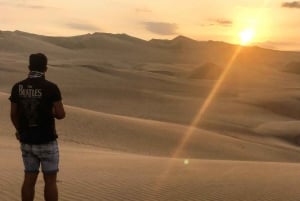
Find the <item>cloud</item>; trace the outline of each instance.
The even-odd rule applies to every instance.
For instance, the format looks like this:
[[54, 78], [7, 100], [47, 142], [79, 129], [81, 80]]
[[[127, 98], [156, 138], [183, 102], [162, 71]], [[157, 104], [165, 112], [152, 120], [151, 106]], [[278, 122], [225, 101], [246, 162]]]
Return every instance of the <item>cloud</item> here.
[[151, 10], [147, 8], [137, 8], [134, 10], [138, 13], [152, 13], [152, 10]]
[[233, 21], [228, 19], [218, 18], [220, 19], [208, 19], [208, 22], [200, 24], [200, 26], [205, 27], [216, 26], [220, 26], [227, 27], [233, 25]]
[[207, 20], [210, 22], [208, 23], [201, 24], [201, 26], [205, 27], [210, 26], [231, 26], [233, 23], [233, 21], [228, 19], [223, 19], [219, 18], [221, 19], [213, 19]]
[[0, 1], [0, 4], [6, 6], [14, 7], [18, 8], [22, 8], [37, 9], [47, 9], [50, 8], [45, 6], [34, 4], [28, 3], [24, 1], [17, 3], [19, 2], [4, 1]]
[[64, 24], [69, 28], [83, 31], [90, 31], [92, 32], [101, 30], [99, 28], [99, 27], [96, 26], [92, 24], [80, 22], [70, 22], [72, 23], [68, 23]]
[[229, 26], [233, 24], [233, 21], [226, 19], [217, 19], [213, 21], [218, 25], [227, 26]]
[[16, 7], [24, 8], [35, 9], [46, 9], [49, 7], [38, 5], [33, 5], [21, 4], [17, 4]]
[[282, 7], [291, 8], [299, 8], [300, 10], [300, 1], [295, 1], [291, 2], [286, 2], [282, 3]]
[[10, 1], [6, 0], [0, 0], [0, 4], [5, 5], [9, 4]]
[[147, 30], [153, 33], [161, 35], [172, 35], [177, 34], [178, 25], [173, 23], [157, 22], [146, 22], [142, 23], [144, 24]]

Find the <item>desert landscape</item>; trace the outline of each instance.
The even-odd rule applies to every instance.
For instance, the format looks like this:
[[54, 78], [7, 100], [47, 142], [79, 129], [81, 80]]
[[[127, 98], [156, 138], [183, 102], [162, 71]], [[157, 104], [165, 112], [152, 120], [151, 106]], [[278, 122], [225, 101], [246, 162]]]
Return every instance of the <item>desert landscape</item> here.
[[[46, 78], [58, 84], [61, 90], [67, 114], [66, 120], [56, 121], [61, 153], [60, 171], [58, 177], [59, 196], [61, 201], [99, 201], [239, 201], [300, 201], [300, 103], [300, 52], [284, 51], [266, 49], [256, 46], [242, 46], [216, 41], [198, 41], [182, 36], [169, 40], [154, 39], [147, 41], [125, 34], [96, 33], [67, 37], [44, 36], [20, 31], [0, 31], [0, 155], [1, 160], [0, 173], [0, 201], [20, 201], [20, 189], [23, 177], [23, 166], [18, 142], [14, 137], [15, 132], [9, 118], [10, 103], [8, 99], [12, 85], [27, 76], [28, 57], [30, 53], [44, 52], [49, 60]], [[40, 176], [36, 191], [36, 200], [43, 200], [43, 182]]]

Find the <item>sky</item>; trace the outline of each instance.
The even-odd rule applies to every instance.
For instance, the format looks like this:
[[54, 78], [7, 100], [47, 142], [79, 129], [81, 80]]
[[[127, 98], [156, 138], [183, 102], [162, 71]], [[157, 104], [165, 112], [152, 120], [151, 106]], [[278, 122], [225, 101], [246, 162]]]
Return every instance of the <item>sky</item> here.
[[257, 45], [268, 48], [282, 50], [295, 50], [300, 51], [300, 1], [276, 0], [221, 0], [217, 1], [207, 0], [83, 0], [0, 0], [0, 30], [5, 31], [13, 31], [18, 30], [37, 34], [53, 36], [71, 36], [97, 32], [116, 33], [125, 33], [132, 36], [147, 40], [154, 38], [159, 39], [172, 39], [179, 35], [182, 35], [196, 40], [203, 41], [211, 40], [218, 41], [222, 41], [235, 44], [241, 44], [241, 33], [250, 30], [252, 36], [246, 41], [247, 45]]

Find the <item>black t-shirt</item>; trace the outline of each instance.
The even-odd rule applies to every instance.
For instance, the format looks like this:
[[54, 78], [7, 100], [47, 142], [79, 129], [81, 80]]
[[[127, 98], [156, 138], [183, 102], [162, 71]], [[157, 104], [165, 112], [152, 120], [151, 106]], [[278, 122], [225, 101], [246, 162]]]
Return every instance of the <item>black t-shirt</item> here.
[[11, 102], [15, 103], [17, 104], [18, 118], [19, 126], [18, 131], [20, 135], [20, 142], [28, 144], [42, 144], [50, 142], [57, 138], [55, 127], [55, 120], [53, 114], [53, 103], [59, 101], [62, 99], [60, 91], [58, 87], [54, 83], [47, 81], [43, 76], [38, 78], [28, 78], [15, 84], [12, 89], [10, 98]]

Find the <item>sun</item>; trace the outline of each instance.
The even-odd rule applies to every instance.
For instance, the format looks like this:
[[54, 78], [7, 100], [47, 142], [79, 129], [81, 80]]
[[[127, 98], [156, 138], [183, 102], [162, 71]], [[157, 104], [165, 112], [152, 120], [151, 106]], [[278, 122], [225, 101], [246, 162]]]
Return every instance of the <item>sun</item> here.
[[240, 44], [243, 45], [247, 45], [251, 43], [255, 35], [255, 33], [254, 29], [250, 28], [247, 28], [240, 32], [239, 36], [240, 38]]

